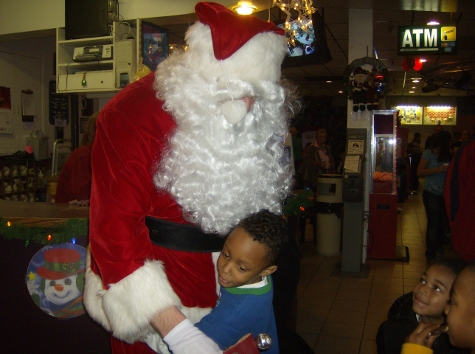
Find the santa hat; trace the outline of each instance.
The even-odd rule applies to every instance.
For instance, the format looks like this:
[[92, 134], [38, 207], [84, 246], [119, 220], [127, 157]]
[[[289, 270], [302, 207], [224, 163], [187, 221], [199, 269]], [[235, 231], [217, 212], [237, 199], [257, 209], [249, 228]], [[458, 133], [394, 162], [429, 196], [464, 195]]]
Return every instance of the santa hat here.
[[238, 50], [249, 40], [257, 34], [267, 32], [272, 32], [283, 36], [285, 33], [283, 29], [276, 26], [274, 23], [261, 20], [254, 16], [244, 16], [236, 14], [220, 4], [212, 2], [200, 2], [195, 6], [195, 10], [201, 23], [209, 26], [211, 30], [213, 46], [215, 57], [219, 60], [224, 60], [230, 57]]
[[[196, 5], [195, 10], [199, 19], [199, 25], [206, 28], [195, 27], [192, 31], [194, 36], [188, 35], [187, 39], [199, 56], [195, 56], [195, 62], [197, 70], [201, 75], [212, 77], [219, 73], [223, 73], [219, 84], [226, 85], [229, 80], [236, 79], [246, 81], [250, 83], [269, 80], [274, 81], [280, 79], [280, 66], [286, 51], [285, 31], [273, 23], [261, 20], [254, 16], [242, 16], [236, 14], [220, 4], [212, 2], [201, 2]], [[237, 98], [223, 103], [221, 112], [229, 123], [234, 124], [240, 123], [249, 110], [243, 101]], [[217, 61], [210, 60], [209, 55], [213, 56]]]
[[52, 280], [58, 280], [84, 271], [81, 260], [81, 256], [79, 252], [75, 250], [66, 248], [54, 248], [56, 249], [51, 249], [44, 252], [45, 266], [37, 269], [37, 274], [45, 279]]

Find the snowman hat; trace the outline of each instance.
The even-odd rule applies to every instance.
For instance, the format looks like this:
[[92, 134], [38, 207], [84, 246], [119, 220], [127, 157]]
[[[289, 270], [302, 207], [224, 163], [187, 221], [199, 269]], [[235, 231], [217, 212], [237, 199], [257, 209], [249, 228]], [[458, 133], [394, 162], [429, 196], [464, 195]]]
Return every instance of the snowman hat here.
[[282, 28], [277, 27], [274, 23], [261, 20], [254, 16], [244, 16], [236, 14], [222, 5], [214, 2], [200, 2], [195, 6], [195, 10], [201, 23], [209, 26], [211, 30], [213, 47], [215, 57], [219, 60], [225, 60], [231, 56], [253, 37], [259, 33], [270, 32], [284, 36], [285, 32]]
[[37, 269], [37, 274], [45, 279], [53, 280], [57, 280], [65, 278], [69, 276], [77, 274], [84, 271], [84, 267], [82, 267], [81, 256], [79, 252], [75, 250], [66, 248], [54, 248], [56, 249], [51, 249], [44, 252], [45, 266]]

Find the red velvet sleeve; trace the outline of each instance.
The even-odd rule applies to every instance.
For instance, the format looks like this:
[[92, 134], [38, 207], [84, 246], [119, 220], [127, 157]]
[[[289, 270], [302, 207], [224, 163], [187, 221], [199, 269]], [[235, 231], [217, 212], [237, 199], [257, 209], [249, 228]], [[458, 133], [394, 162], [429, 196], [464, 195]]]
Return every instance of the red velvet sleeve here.
[[[105, 107], [98, 118], [96, 134], [92, 152], [92, 185], [90, 215], [90, 237], [91, 251], [105, 286], [116, 283], [142, 266], [146, 259], [153, 259], [153, 251], [148, 231], [144, 223], [144, 217], [152, 212], [154, 207], [152, 202], [153, 196], [157, 194], [152, 181], [152, 171], [163, 150], [167, 136], [174, 126], [173, 120], [160, 109], [162, 104], [156, 97], [152, 87], [153, 75], [130, 85], [113, 98]], [[171, 217], [176, 216], [179, 212], [176, 207], [170, 209]]]

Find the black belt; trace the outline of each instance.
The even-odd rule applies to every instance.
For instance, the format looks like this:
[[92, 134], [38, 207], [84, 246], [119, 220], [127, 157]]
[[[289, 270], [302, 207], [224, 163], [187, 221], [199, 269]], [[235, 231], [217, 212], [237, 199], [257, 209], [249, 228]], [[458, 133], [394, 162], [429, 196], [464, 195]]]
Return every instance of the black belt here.
[[215, 234], [209, 234], [205, 233], [199, 228], [195, 226], [186, 224], [180, 224], [147, 216], [145, 219], [145, 223], [149, 230], [150, 240], [155, 244], [167, 248], [181, 251], [192, 252], [212, 252], [221, 251], [225, 241], [225, 238]]

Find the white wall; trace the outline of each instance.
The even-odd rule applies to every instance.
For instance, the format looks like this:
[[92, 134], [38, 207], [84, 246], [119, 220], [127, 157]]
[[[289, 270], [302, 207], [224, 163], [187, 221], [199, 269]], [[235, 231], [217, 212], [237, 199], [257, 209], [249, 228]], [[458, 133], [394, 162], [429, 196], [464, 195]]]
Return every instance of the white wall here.
[[[0, 86], [10, 88], [12, 108], [12, 118], [13, 134], [0, 134], [0, 154], [9, 154], [25, 148], [26, 139], [32, 131], [39, 130], [49, 137], [50, 147], [48, 151], [52, 152], [52, 140], [54, 140], [54, 127], [49, 124], [49, 115], [48, 82], [55, 79], [53, 73], [53, 54], [55, 50], [55, 37], [31, 40], [15, 41], [0, 44]], [[21, 106], [21, 90], [33, 90], [36, 114], [33, 129], [27, 128], [22, 121]]]
[[[33, 31], [52, 29], [65, 26], [65, 0], [0, 0], [0, 35]], [[147, 18], [180, 15], [194, 13], [194, 6], [199, 0], [119, 0], [119, 10], [122, 17], [127, 20], [139, 18]], [[227, 6], [238, 2], [234, 0], [218, 0], [217, 2]]]

